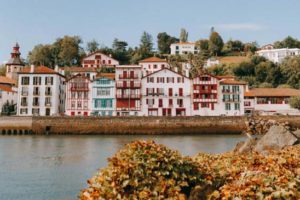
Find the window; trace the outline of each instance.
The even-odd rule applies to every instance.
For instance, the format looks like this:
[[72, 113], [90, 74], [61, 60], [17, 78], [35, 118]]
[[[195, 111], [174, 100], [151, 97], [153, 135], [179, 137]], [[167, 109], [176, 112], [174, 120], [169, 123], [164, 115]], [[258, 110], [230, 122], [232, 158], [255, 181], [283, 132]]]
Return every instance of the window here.
[[177, 104], [179, 107], [183, 107], [183, 99], [177, 99]]
[[81, 98], [82, 98], [82, 92], [78, 92], [78, 99]]
[[29, 85], [29, 81], [30, 81], [29, 77], [22, 77], [21, 80], [21, 85]]
[[84, 92], [84, 99], [88, 99], [88, 92]]
[[76, 98], [76, 93], [75, 92], [71, 92], [71, 98], [74, 98], [72, 99]]
[[45, 106], [51, 106], [51, 97], [46, 97], [45, 100]]
[[37, 108], [33, 108], [32, 111], [32, 115], [39, 115], [39, 109]]
[[173, 96], [173, 89], [171, 88], [169, 88], [169, 96]]
[[33, 106], [39, 106], [39, 98], [38, 97], [34, 97], [33, 100]]
[[97, 96], [109, 96], [110, 94], [110, 89], [102, 88], [97, 88]]
[[33, 77], [33, 85], [41, 85], [41, 77]]
[[87, 109], [88, 107], [88, 102], [86, 101], [84, 101], [84, 109]]
[[39, 95], [40, 94], [39, 91], [39, 87], [34, 87], [33, 94], [34, 95]]
[[169, 99], [169, 107], [173, 107], [173, 99]]
[[82, 103], [83, 102], [79, 101], [77, 103], [77, 108], [81, 108], [80, 109], [82, 108]]
[[26, 108], [21, 108], [20, 110], [20, 114], [27, 114], [28, 113], [28, 109]]
[[72, 101], [71, 104], [71, 109], [75, 109], [75, 101]]
[[179, 88], [179, 96], [183, 96], [183, 88]]
[[235, 105], [235, 110], [240, 110], [240, 104], [238, 103], [233, 104]]
[[53, 77], [45, 77], [45, 85], [53, 85]]
[[159, 107], [163, 107], [163, 100], [161, 99], [159, 99]]
[[46, 95], [51, 95], [52, 94], [51, 89], [51, 87], [46, 87], [45, 92]]
[[22, 97], [21, 100], [21, 106], [27, 106], [27, 97]]
[[233, 93], [234, 92], [239, 92], [239, 86], [232, 86]]
[[226, 103], [225, 106], [225, 110], [231, 110], [231, 104], [230, 103]]

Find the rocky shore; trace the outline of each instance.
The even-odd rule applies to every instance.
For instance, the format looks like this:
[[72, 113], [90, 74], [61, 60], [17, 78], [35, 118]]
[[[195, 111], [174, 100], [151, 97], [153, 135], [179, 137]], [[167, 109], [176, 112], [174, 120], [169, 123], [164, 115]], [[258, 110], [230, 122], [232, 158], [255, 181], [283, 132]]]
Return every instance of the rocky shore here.
[[269, 121], [258, 119], [253, 120], [249, 119], [246, 123], [245, 133], [249, 136], [249, 140], [239, 144], [233, 151], [218, 155], [213, 155], [201, 153], [194, 157], [187, 157], [162, 145], [157, 144], [152, 141], [137, 141], [127, 145], [113, 157], [109, 159], [109, 163], [107, 167], [102, 169], [93, 177], [88, 182], [88, 188], [81, 191], [79, 198], [83, 200], [114, 199], [176, 199], [174, 200], [229, 199], [241, 200], [246, 199], [283, 199], [298, 200], [300, 196], [300, 141], [299, 130], [294, 128], [290, 124], [283, 122]]

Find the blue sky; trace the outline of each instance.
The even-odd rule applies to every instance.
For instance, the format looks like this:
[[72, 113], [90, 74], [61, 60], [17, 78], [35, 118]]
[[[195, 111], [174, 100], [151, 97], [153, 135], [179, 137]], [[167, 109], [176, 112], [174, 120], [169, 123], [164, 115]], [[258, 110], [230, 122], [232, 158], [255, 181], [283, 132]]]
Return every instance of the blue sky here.
[[80, 35], [85, 42], [95, 39], [104, 45], [109, 46], [115, 37], [127, 41], [131, 46], [138, 45], [140, 37], [143, 31], [151, 33], [155, 41], [158, 32], [165, 32], [178, 37], [181, 28], [186, 28], [189, 33], [189, 40], [193, 41], [202, 38], [208, 38], [210, 27], [214, 26], [217, 31], [221, 34], [224, 40], [232, 39], [239, 39], [245, 42], [256, 41], [261, 45], [279, 40], [289, 35], [300, 39], [299, 10], [300, 0], [176, 0], [0, 0], [0, 63], [8, 59], [13, 44], [18, 41], [21, 47], [22, 56], [27, 58], [27, 53], [37, 44], [51, 43], [58, 37], [65, 35]]

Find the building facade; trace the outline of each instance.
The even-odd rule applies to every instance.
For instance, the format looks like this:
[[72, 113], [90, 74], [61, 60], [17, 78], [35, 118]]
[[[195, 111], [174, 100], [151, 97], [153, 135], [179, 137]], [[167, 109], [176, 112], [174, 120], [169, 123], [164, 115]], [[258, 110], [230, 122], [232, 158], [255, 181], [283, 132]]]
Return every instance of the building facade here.
[[90, 78], [83, 76], [80, 74], [74, 76], [67, 80], [66, 85], [66, 110], [65, 114], [69, 116], [90, 116], [92, 111], [91, 104], [91, 88], [92, 86]]
[[245, 113], [250, 114], [257, 113], [255, 114], [264, 115], [274, 115], [278, 114], [285, 115], [298, 115], [300, 114], [299, 110], [291, 108], [289, 104], [289, 102], [290, 98], [296, 96], [300, 96], [300, 90], [293, 89], [289, 88], [254, 88], [250, 90], [247, 90], [245, 93], [244, 105]]
[[93, 81], [92, 86], [92, 107], [93, 115], [96, 116], [115, 116], [116, 114], [116, 105], [115, 84], [115, 74], [113, 73], [103, 73], [99, 75], [98, 75], [96, 79]]
[[98, 51], [91, 54], [90, 54], [83, 59], [81, 65], [85, 68], [100, 68], [104, 67], [111, 68], [115, 68], [115, 66], [119, 65], [119, 62], [111, 57], [112, 56], [108, 56]]
[[206, 116], [216, 116], [221, 115], [219, 108], [220, 106], [218, 89], [219, 87], [219, 79], [216, 77], [208, 74], [204, 74], [197, 77], [192, 80], [192, 111], [193, 115]]
[[137, 65], [120, 65], [116, 67], [116, 115], [119, 116], [136, 116], [140, 115], [141, 111], [141, 85], [142, 71], [141, 66]]
[[59, 73], [58, 74], [58, 69], [54, 70], [43, 66], [36, 67], [32, 65], [31, 67], [22, 69], [19, 73], [18, 78], [19, 85], [18, 86], [17, 112], [17, 115], [22, 116], [50, 116], [62, 114], [64, 113], [65, 103], [65, 77]]
[[75, 76], [79, 74], [83, 76], [87, 77], [91, 80], [94, 80], [96, 78], [97, 72], [96, 68], [92, 68], [74, 67], [65, 67], [63, 68], [59, 68], [60, 73], [65, 75], [67, 77], [71, 77]]
[[159, 58], [155, 57], [151, 57], [140, 61], [139, 64], [142, 68], [143, 77], [144, 76], [146, 76], [150, 74], [160, 70], [164, 68], [170, 68], [168, 62], [164, 59]]
[[19, 52], [20, 47], [18, 43], [15, 43], [17, 44], [13, 47], [13, 51], [11, 52], [11, 56], [10, 60], [6, 63], [6, 77], [10, 78], [11, 79], [18, 80], [18, 72], [19, 72], [23, 69], [25, 65], [20, 56], [21, 55], [20, 50]]
[[219, 95], [219, 99], [220, 105], [218, 109], [220, 113], [220, 115], [229, 116], [243, 116], [244, 114], [244, 90], [245, 92], [246, 83], [234, 80], [235, 79], [222, 79], [224, 80], [220, 80], [220, 85], [218, 91]]
[[191, 88], [191, 84], [190, 79], [169, 69], [165, 68], [160, 70], [146, 76], [142, 80], [142, 115], [145, 116], [191, 116], [191, 93], [190, 95]]
[[287, 48], [284, 48], [280, 49], [264, 49], [256, 52], [258, 55], [264, 57], [269, 60], [275, 63], [281, 63], [284, 59], [288, 57], [300, 55], [300, 49], [298, 48], [293, 48], [291, 49]]
[[193, 53], [191, 54], [195, 54], [199, 53], [199, 48], [198, 50], [195, 44], [196, 43], [188, 42], [177, 42], [179, 43], [174, 43], [170, 45], [171, 53], [173, 55], [180, 54], [178, 55]]
[[2, 114], [6, 112], [6, 106], [4, 105], [12, 106], [14, 108], [16, 107], [18, 95], [17, 97], [17, 91], [13, 90], [13, 88], [1, 85], [0, 86], [0, 113]]

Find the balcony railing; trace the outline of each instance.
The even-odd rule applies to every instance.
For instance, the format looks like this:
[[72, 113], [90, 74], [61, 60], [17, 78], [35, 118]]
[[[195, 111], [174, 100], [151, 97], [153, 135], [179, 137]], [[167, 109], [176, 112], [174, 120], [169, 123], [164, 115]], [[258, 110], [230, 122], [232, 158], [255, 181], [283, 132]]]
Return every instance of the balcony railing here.
[[126, 84], [122, 83], [117, 83], [116, 86], [118, 88], [140, 88], [141, 87], [141, 83], [132, 83], [134, 84], [130, 83], [124, 83]]
[[26, 96], [28, 96], [28, 91], [21, 91], [21, 95]]
[[225, 89], [227, 90], [222, 90], [222, 93], [240, 93], [240, 91], [236, 91]]
[[33, 95], [40, 95], [40, 91], [33, 91]]
[[51, 102], [45, 102], [45, 106], [51, 106]]
[[33, 102], [33, 106], [39, 106], [39, 102]]
[[133, 99], [137, 99], [141, 98], [141, 95], [139, 94], [117, 94], [116, 97], [117, 98], [130, 99], [128, 98]]
[[71, 87], [70, 90], [73, 91], [89, 91], [89, 88], [87, 87]]
[[119, 75], [119, 79], [138, 79], [139, 78], [138, 74], [131, 75], [127, 75], [121, 74]]
[[222, 99], [223, 102], [239, 102], [241, 100], [237, 99]]
[[21, 102], [21, 106], [28, 106], [28, 103], [26, 102]]
[[50, 92], [46, 91], [45, 94], [47, 96], [51, 96], [52, 94], [51, 90]]

